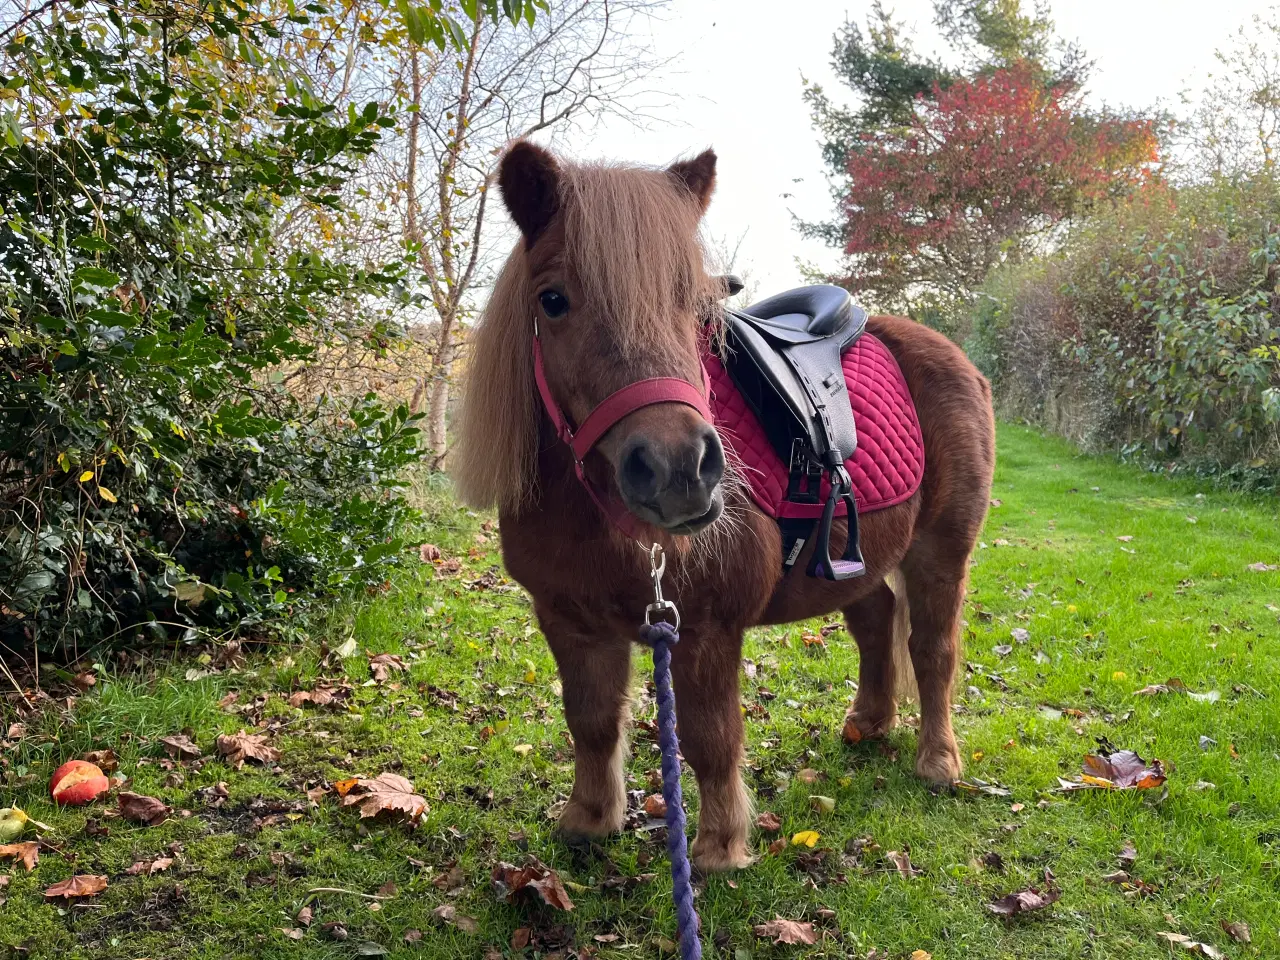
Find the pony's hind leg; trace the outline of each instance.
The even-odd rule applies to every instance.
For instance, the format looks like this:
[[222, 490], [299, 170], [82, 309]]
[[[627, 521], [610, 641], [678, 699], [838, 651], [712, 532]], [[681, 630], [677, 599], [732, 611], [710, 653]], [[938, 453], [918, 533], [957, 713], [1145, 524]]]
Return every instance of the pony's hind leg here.
[[857, 643], [860, 655], [858, 692], [845, 720], [843, 734], [845, 741], [851, 743], [883, 736], [895, 725], [897, 713], [896, 671], [894, 641], [895, 608], [898, 601], [888, 583], [883, 582], [869, 594], [844, 609], [846, 624]]
[[746, 867], [752, 860], [747, 844], [752, 812], [740, 771], [743, 756], [744, 724], [740, 702], [739, 681], [742, 633], [710, 632], [685, 637], [673, 650], [673, 681], [676, 697], [677, 725], [681, 751], [697, 777], [700, 805], [697, 835], [691, 850], [695, 865], [705, 873]]
[[629, 717], [630, 642], [620, 637], [588, 637], [548, 618], [539, 617], [556, 661], [562, 683], [565, 718], [574, 740], [575, 754], [574, 784], [571, 796], [559, 819], [559, 830], [570, 836], [599, 836], [621, 830], [626, 808], [624, 765], [626, 742], [623, 734]]
[[924, 537], [912, 547], [903, 563], [911, 625], [908, 646], [918, 685], [921, 711], [916, 770], [920, 777], [933, 783], [948, 783], [960, 777], [962, 764], [951, 721], [952, 694], [959, 653], [960, 622], [967, 577], [969, 549]]

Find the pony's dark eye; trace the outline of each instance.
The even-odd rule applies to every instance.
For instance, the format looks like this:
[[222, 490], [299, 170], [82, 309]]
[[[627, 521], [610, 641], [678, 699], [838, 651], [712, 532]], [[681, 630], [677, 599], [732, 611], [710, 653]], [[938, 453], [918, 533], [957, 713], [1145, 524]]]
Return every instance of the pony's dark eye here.
[[565, 314], [569, 309], [569, 300], [561, 293], [554, 290], [548, 290], [539, 294], [540, 305], [548, 318], [557, 318]]

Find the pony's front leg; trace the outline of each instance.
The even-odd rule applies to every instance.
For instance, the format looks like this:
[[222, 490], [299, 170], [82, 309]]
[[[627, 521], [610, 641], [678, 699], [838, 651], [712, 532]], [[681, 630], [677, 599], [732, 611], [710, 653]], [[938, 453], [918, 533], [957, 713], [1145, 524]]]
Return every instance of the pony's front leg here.
[[752, 860], [747, 843], [752, 813], [751, 803], [741, 777], [744, 740], [744, 722], [740, 703], [739, 682], [742, 633], [708, 631], [685, 637], [673, 650], [673, 681], [676, 697], [677, 727], [681, 751], [695, 773], [699, 789], [700, 807], [697, 836], [691, 848], [695, 865], [704, 872], [722, 871], [746, 867]]
[[625, 739], [623, 734], [630, 715], [628, 696], [631, 649], [630, 641], [614, 636], [591, 636], [555, 618], [539, 617], [558, 667], [562, 685], [564, 710], [575, 748], [575, 773], [572, 794], [558, 821], [561, 832], [571, 836], [599, 836], [620, 830], [625, 816], [626, 804], [624, 772]]

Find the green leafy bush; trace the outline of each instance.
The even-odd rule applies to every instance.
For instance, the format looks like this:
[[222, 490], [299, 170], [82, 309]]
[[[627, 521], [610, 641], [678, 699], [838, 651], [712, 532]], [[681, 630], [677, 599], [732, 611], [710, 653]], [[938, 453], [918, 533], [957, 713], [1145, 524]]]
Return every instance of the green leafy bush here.
[[381, 583], [401, 555], [410, 509], [401, 497], [401, 469], [418, 456], [415, 420], [403, 407], [387, 411], [371, 396], [344, 408], [291, 396], [286, 374], [330, 338], [360, 336], [382, 344], [396, 332], [391, 313], [398, 274], [284, 240], [284, 230], [337, 206], [336, 194], [353, 160], [373, 148], [387, 119], [373, 106], [340, 114], [317, 99], [271, 43], [307, 22], [298, 12], [274, 20], [233, 6], [131, 8], [80, 2], [8, 33], [0, 81], [0, 461], [0, 642], [48, 649], [114, 637], [167, 636], [204, 626], [229, 631], [295, 614], [316, 596]]
[[991, 378], [1006, 412], [1024, 416], [1097, 446], [1109, 445], [1161, 461], [1222, 470], [1275, 472], [1280, 464], [1280, 222], [1280, 185], [1267, 175], [1246, 181], [1221, 181], [1184, 188], [1172, 194], [1140, 197], [1090, 220], [1055, 256], [1024, 267], [994, 272], [975, 299], [965, 348]]

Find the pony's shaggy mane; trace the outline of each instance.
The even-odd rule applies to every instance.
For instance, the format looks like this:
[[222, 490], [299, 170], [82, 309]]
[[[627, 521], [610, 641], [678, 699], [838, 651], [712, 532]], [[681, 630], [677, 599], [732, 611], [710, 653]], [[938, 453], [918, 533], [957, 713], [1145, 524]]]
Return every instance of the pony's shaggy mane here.
[[[564, 256], [581, 283], [594, 322], [614, 324], [625, 354], [662, 358], [681, 342], [668, 327], [673, 311], [702, 314], [714, 301], [713, 284], [705, 270], [705, 253], [697, 228], [702, 213], [691, 193], [663, 169], [612, 164], [574, 164], [558, 161], [560, 216], [564, 225]], [[451, 473], [460, 496], [474, 507], [518, 512], [536, 499], [541, 406], [532, 366], [533, 295], [523, 239], [508, 257], [472, 337], [460, 412], [459, 437], [451, 453]]]

